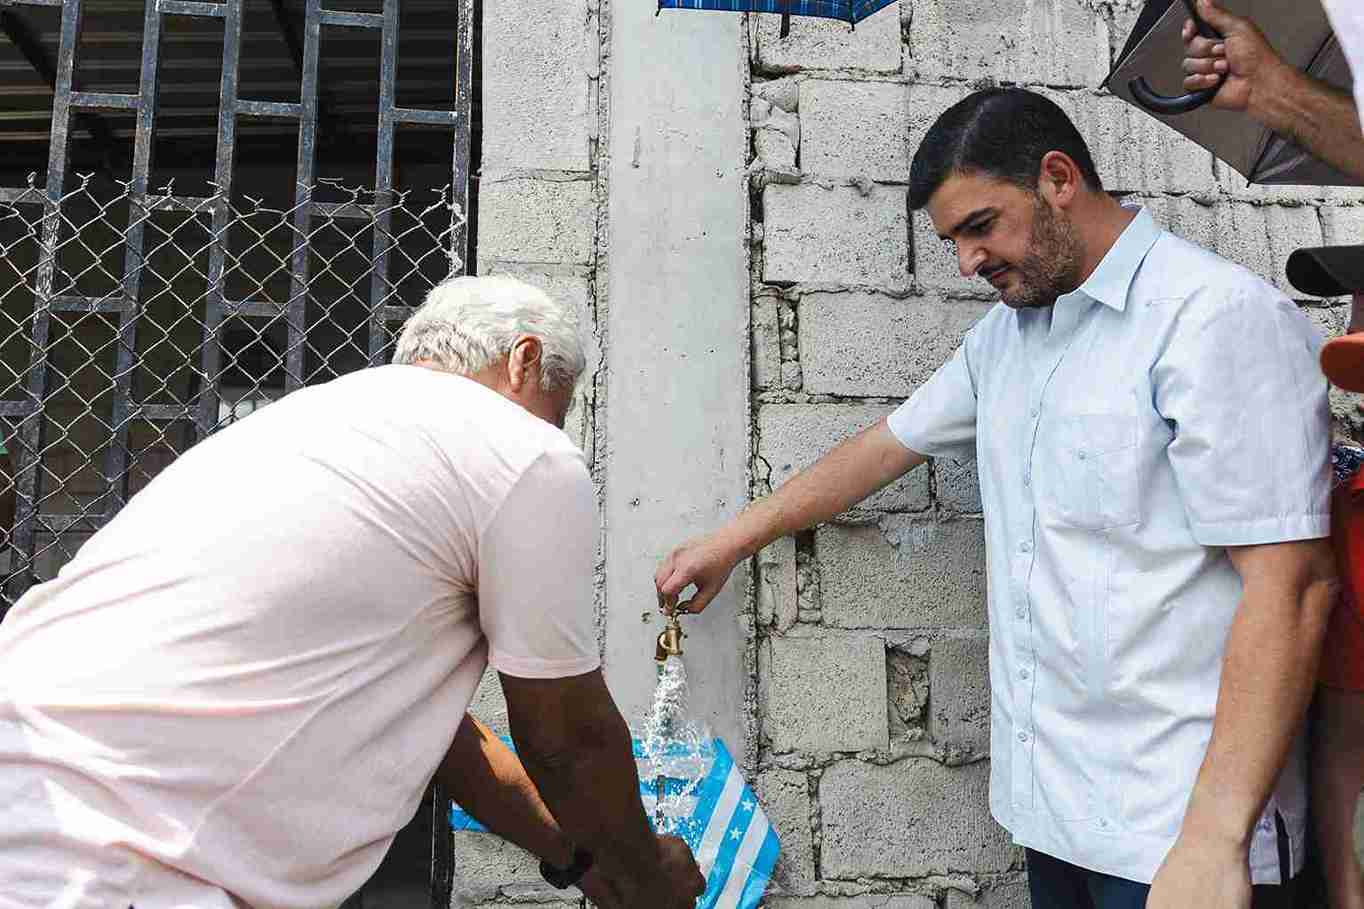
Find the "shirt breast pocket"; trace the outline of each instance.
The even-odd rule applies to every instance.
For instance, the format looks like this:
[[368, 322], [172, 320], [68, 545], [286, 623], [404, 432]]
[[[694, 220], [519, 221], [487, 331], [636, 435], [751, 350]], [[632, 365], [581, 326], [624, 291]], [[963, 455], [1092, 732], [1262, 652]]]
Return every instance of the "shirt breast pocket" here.
[[1050, 451], [1053, 461], [1048, 470], [1052, 477], [1051, 490], [1056, 515], [1060, 522], [1080, 529], [1103, 530], [1137, 523], [1140, 518], [1140, 486], [1136, 422], [1131, 416], [1105, 413], [1092, 413], [1063, 416], [1055, 427], [1055, 444]]

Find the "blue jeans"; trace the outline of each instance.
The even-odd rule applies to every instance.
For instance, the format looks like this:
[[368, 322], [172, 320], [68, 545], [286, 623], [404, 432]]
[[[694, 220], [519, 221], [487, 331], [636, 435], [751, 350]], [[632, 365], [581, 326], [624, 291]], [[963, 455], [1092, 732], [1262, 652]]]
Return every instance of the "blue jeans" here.
[[[1026, 853], [1032, 909], [1144, 909], [1149, 889], [1148, 885], [1087, 870], [1030, 849]], [[1295, 904], [1293, 900], [1294, 881], [1285, 886], [1265, 885], [1254, 887], [1253, 909], [1291, 909]]]

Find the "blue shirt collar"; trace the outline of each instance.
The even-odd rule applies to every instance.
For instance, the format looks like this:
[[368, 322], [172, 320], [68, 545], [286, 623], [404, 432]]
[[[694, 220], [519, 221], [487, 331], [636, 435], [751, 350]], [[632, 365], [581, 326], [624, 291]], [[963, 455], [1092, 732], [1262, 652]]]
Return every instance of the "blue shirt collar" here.
[[1092, 273], [1077, 290], [1059, 299], [1064, 300], [1077, 295], [1102, 303], [1119, 312], [1124, 311], [1129, 291], [1140, 265], [1162, 232], [1147, 210], [1137, 207], [1135, 217], [1125, 229]]

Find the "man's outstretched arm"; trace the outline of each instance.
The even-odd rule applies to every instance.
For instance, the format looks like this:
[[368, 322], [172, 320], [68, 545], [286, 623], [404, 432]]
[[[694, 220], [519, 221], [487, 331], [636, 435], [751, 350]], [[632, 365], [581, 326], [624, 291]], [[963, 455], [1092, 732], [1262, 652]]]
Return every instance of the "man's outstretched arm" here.
[[1307, 75], [1282, 60], [1255, 23], [1227, 12], [1209, 0], [1199, 0], [1199, 14], [1224, 37], [1219, 42], [1197, 36], [1191, 22], [1185, 23], [1185, 88], [1193, 92], [1221, 86], [1213, 102], [1215, 107], [1243, 112], [1274, 132], [1288, 138], [1315, 157], [1358, 179], [1364, 180], [1364, 134], [1354, 100], [1348, 93]]
[[656, 574], [656, 586], [661, 595], [674, 598], [689, 585], [695, 583], [698, 591], [688, 603], [691, 612], [701, 612], [721, 589], [739, 561], [753, 555], [774, 540], [831, 519], [925, 461], [926, 457], [903, 446], [891, 431], [885, 418], [834, 448], [807, 469], [799, 473], [771, 495], [756, 502], [723, 528], [678, 547], [663, 561]]

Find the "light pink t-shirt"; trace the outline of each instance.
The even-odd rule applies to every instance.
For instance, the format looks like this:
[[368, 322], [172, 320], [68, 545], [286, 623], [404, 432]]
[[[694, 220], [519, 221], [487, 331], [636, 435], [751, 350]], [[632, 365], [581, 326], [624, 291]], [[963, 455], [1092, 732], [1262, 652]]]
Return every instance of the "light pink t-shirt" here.
[[565, 434], [472, 380], [410, 366], [386, 366], [297, 392], [207, 440], [173, 463], [81, 549], [55, 580], [30, 591], [0, 625], [0, 907], [273, 908], [334, 906], [360, 887], [378, 865], [397, 829], [413, 816], [487, 665], [517, 677], [568, 677], [599, 667], [591, 580], [599, 526], [584, 457]]

